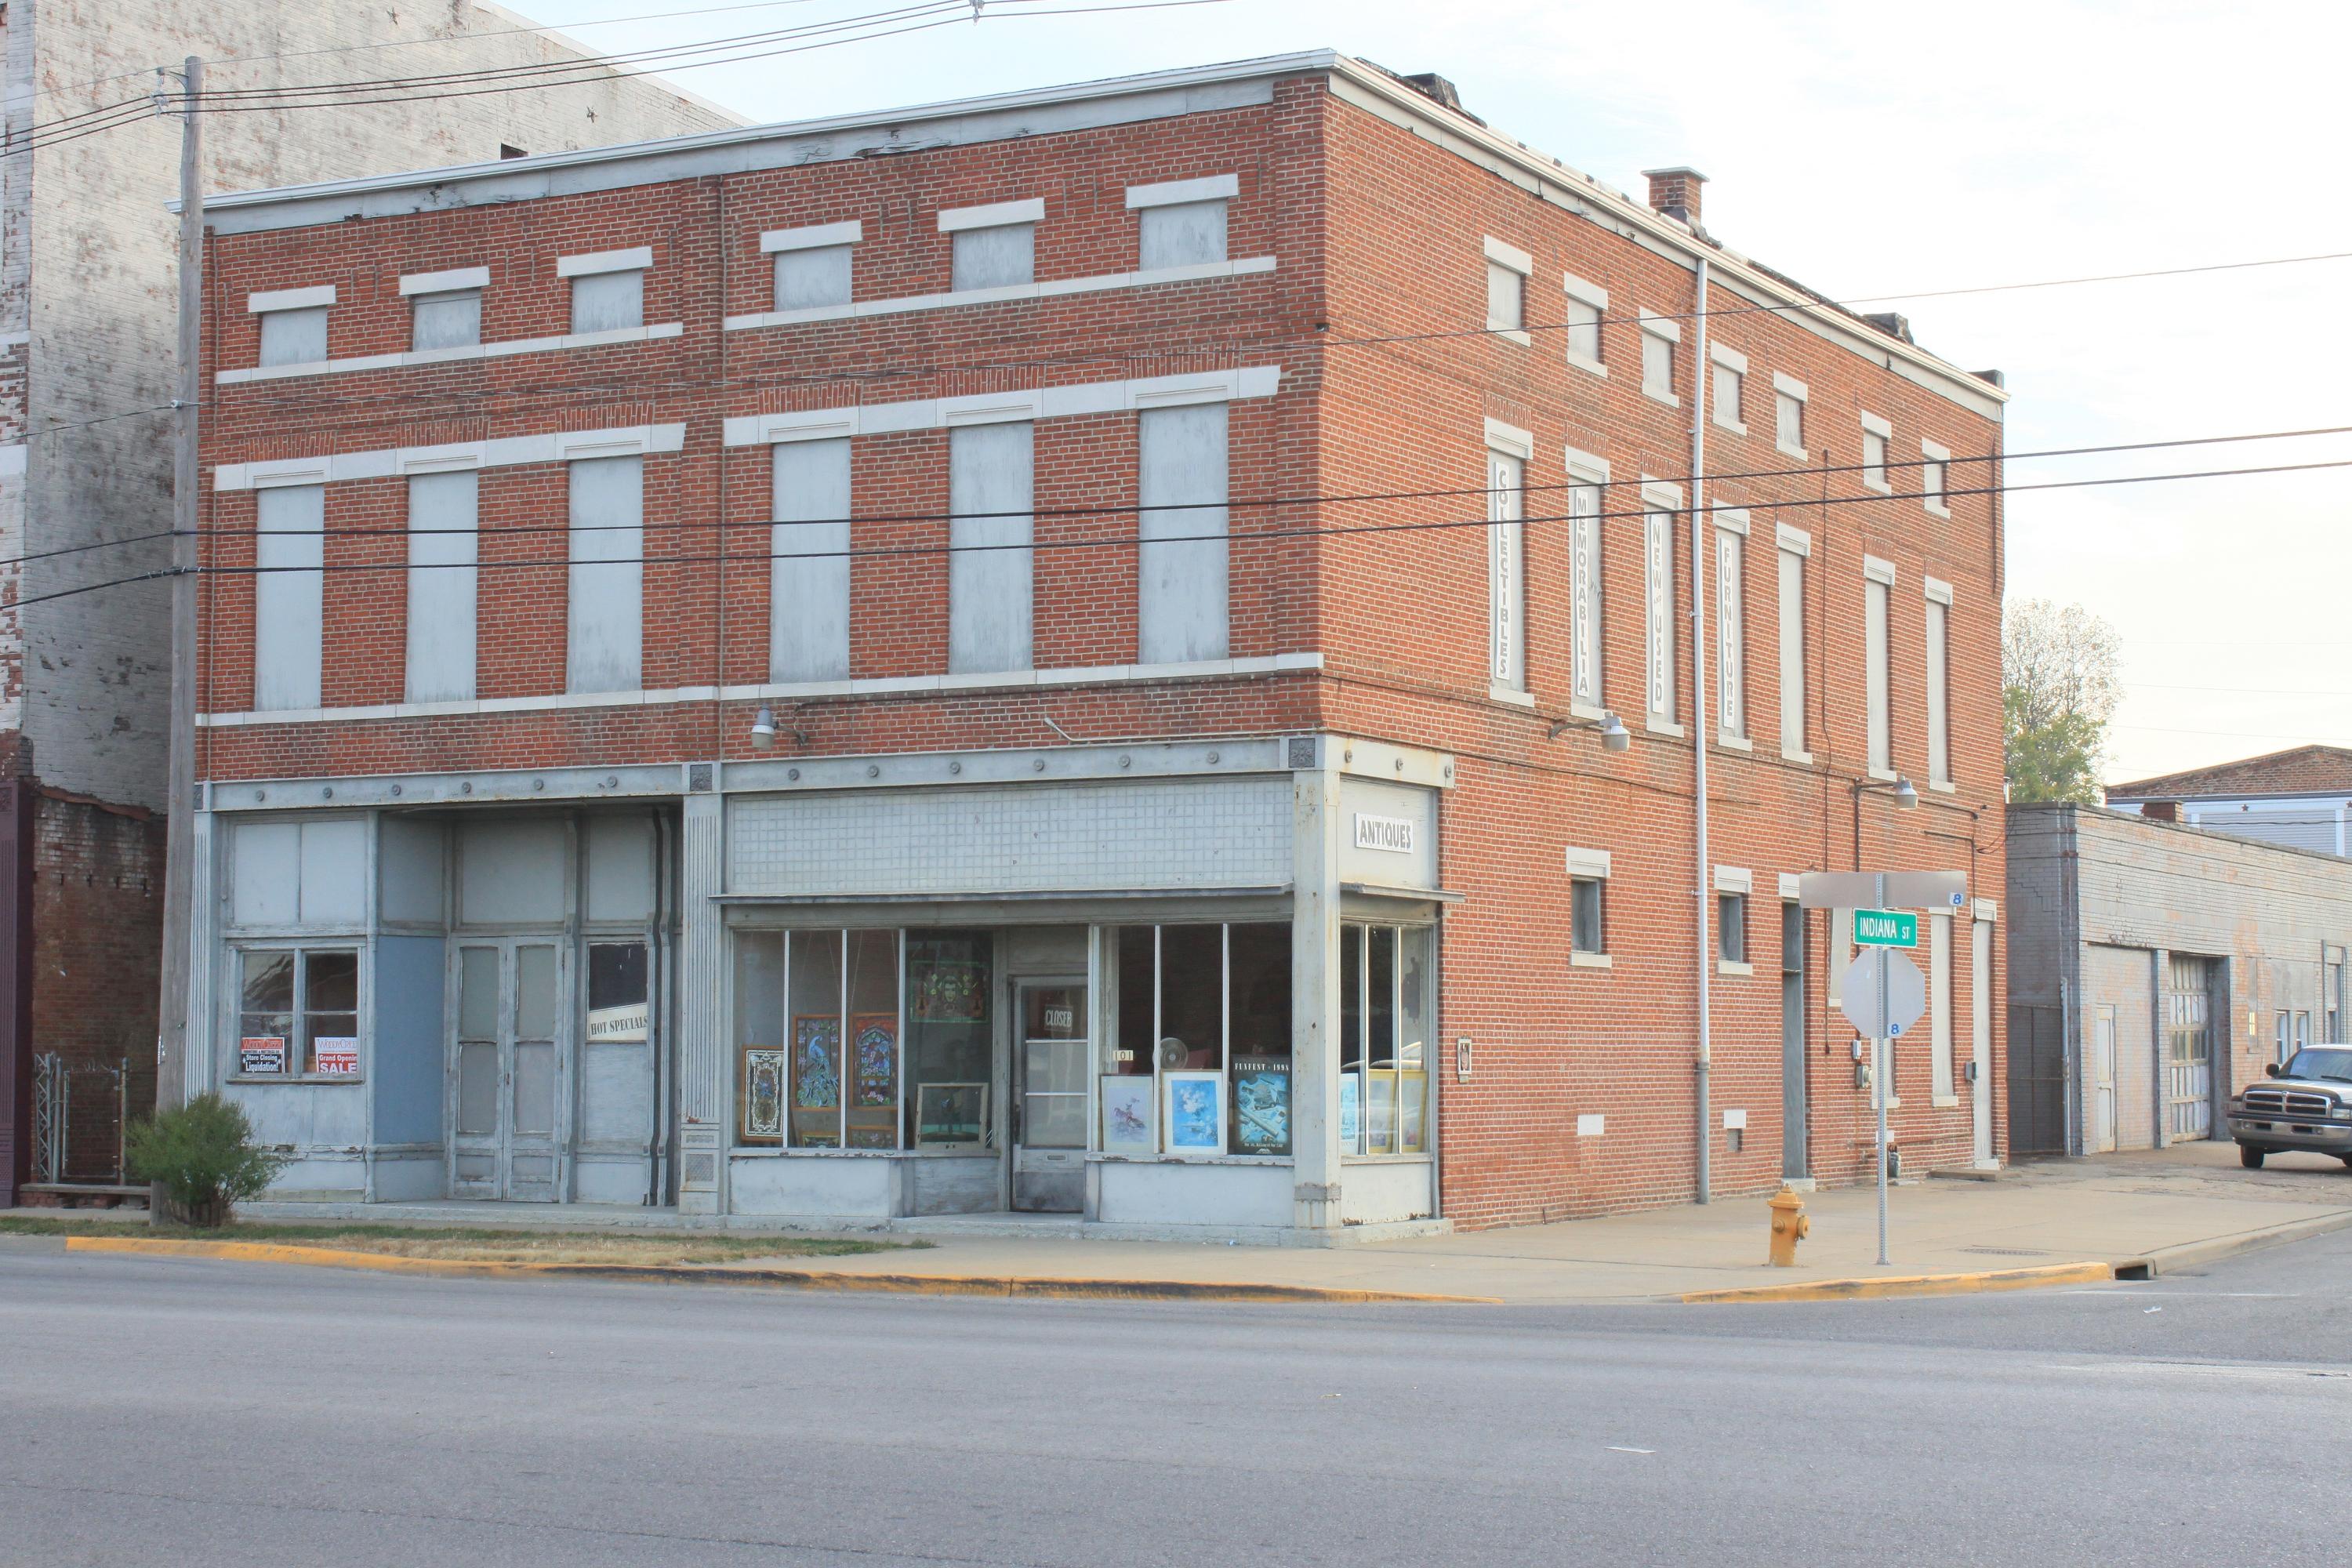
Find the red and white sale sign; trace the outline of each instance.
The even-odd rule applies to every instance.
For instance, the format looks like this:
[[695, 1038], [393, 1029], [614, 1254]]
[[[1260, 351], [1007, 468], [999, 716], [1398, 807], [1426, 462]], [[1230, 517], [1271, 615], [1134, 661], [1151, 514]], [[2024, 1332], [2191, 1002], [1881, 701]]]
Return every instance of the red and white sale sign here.
[[315, 1039], [313, 1048], [314, 1070], [321, 1075], [353, 1076], [359, 1072], [359, 1042], [356, 1037], [320, 1037]]

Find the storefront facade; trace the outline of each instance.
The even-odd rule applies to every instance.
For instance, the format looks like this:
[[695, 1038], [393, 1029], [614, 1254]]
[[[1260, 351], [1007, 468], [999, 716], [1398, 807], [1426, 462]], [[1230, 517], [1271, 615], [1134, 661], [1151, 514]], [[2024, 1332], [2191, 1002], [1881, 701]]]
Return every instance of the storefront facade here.
[[[248, 1109], [263, 1139], [297, 1152], [280, 1191], [321, 1198], [677, 1204], [685, 1212], [868, 1222], [935, 1214], [1062, 1213], [1112, 1226], [1274, 1235], [1404, 1226], [1438, 1219], [1438, 832], [1453, 764], [1442, 755], [1317, 735], [1116, 747], [744, 762], [620, 773], [215, 785], [207, 818], [216, 925], [204, 1021], [216, 1083]], [[612, 795], [683, 780], [711, 786], [623, 805]], [[548, 795], [585, 783], [605, 798], [565, 806]]]

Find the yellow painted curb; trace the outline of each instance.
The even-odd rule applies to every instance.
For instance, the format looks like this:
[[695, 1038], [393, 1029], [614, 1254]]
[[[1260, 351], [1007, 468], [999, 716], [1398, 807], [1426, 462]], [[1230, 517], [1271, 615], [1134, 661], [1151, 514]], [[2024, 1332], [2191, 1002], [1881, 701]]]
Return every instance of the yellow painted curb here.
[[857, 1273], [836, 1270], [698, 1266], [476, 1261], [417, 1258], [343, 1249], [268, 1243], [100, 1237], [66, 1237], [67, 1250], [187, 1257], [449, 1277], [564, 1277], [754, 1285], [863, 1292], [1011, 1298], [1163, 1300], [1353, 1304], [1394, 1303], [1501, 1305], [1497, 1298], [1397, 1292], [1252, 1283], [1036, 1277]]
[[1685, 1303], [1796, 1302], [1967, 1294], [2105, 1281], [2115, 1279], [2115, 1265], [2103, 1262], [2084, 1262], [2000, 1270], [1942, 1274], [1853, 1278], [1688, 1292], [1675, 1298]]

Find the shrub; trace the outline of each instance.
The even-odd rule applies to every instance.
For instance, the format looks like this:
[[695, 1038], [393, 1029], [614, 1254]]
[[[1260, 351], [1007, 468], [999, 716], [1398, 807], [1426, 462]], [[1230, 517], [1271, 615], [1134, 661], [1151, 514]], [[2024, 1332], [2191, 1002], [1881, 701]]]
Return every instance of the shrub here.
[[225, 1225], [235, 1205], [260, 1194], [291, 1157], [257, 1145], [245, 1110], [210, 1090], [180, 1106], [132, 1125], [127, 1137], [127, 1158], [134, 1177], [161, 1184], [166, 1205], [159, 1218], [205, 1227]]

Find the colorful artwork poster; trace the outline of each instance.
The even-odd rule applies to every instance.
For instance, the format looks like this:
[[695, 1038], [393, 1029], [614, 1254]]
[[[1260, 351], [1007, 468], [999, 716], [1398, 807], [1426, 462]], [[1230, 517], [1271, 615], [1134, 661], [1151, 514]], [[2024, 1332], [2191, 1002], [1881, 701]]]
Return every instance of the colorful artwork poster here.
[[1291, 1137], [1291, 1075], [1287, 1062], [1236, 1061], [1233, 1079], [1234, 1150], [1234, 1153], [1277, 1154], [1289, 1152]]
[[1340, 1142], [1343, 1149], [1355, 1151], [1360, 1140], [1361, 1075], [1353, 1073], [1342, 1075], [1340, 1081]]
[[324, 1076], [350, 1077], [360, 1072], [360, 1041], [354, 1037], [315, 1037], [312, 1043], [313, 1071]]
[[1223, 1080], [1221, 1074], [1186, 1072], [1168, 1075], [1165, 1079], [1166, 1108], [1166, 1149], [1172, 1152], [1221, 1153], [1224, 1143]]
[[988, 1087], [985, 1083], [941, 1083], [920, 1085], [918, 1089], [918, 1143], [935, 1145], [982, 1145], [986, 1139]]
[[895, 1106], [897, 1099], [898, 1023], [895, 1014], [853, 1016], [851, 1021], [855, 1068], [853, 1105], [859, 1107], [876, 1108]]
[[773, 1047], [753, 1047], [744, 1050], [742, 1132], [745, 1141], [772, 1142], [782, 1139], [784, 1096], [785, 1050]]
[[839, 1108], [841, 1087], [841, 1023], [837, 1015], [802, 1016], [794, 1019], [793, 1069], [793, 1105], [796, 1110], [831, 1110]]
[[976, 1022], [986, 1018], [989, 967], [983, 961], [936, 957], [922, 965], [912, 976], [912, 1014], [920, 1022]]
[[1102, 1115], [1102, 1142], [1105, 1152], [1148, 1153], [1157, 1152], [1153, 1121], [1155, 1080], [1149, 1075], [1106, 1075], [1101, 1079]]
[[283, 1037], [241, 1037], [239, 1047], [239, 1073], [249, 1076], [283, 1076], [287, 1069], [288, 1042]]

